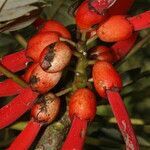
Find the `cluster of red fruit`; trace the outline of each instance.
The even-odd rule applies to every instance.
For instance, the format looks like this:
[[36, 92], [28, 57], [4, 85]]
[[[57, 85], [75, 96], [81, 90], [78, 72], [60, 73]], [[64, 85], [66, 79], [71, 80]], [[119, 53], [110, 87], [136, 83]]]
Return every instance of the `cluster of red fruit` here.
[[[30, 86], [25, 89], [21, 88], [17, 83], [10, 79], [4, 82], [0, 85], [0, 89], [5, 88], [0, 96], [20, 94], [9, 106], [9, 104], [0, 110], [0, 118], [4, 117], [7, 113], [6, 119], [0, 121], [0, 129], [8, 125], [14, 121], [19, 117], [33, 105], [32, 109], [31, 113], [32, 118], [28, 125], [14, 141], [8, 149], [11, 150], [24, 149], [28, 149], [32, 143], [42, 125], [46, 123], [51, 123], [56, 117], [60, 108], [60, 99], [54, 94], [50, 93], [45, 95], [43, 99], [35, 104], [33, 104], [35, 98], [40, 94], [44, 94], [53, 88], [59, 81], [62, 75], [62, 71], [69, 63], [73, 54], [76, 52], [79, 56], [79, 61], [82, 61], [81, 57], [87, 61], [87, 63], [84, 67], [87, 68], [88, 59], [94, 59], [94, 65], [92, 68], [92, 76], [95, 88], [99, 95], [103, 98], [108, 99], [118, 123], [121, 132], [125, 141], [127, 150], [131, 149], [138, 150], [139, 148], [137, 140], [135, 135], [127, 112], [120, 96], [118, 92], [122, 89], [122, 82], [120, 76], [112, 64], [123, 58], [130, 50], [134, 44], [137, 36], [136, 31], [146, 28], [150, 26], [149, 22], [150, 12], [148, 11], [138, 16], [128, 18], [124, 15], [135, 0], [118, 1], [96, 0], [85, 0], [78, 8], [75, 13], [75, 18], [77, 26], [79, 29], [81, 34], [86, 34], [84, 40], [80, 38], [77, 44], [71, 41], [71, 36], [68, 30], [63, 25], [56, 21], [51, 20], [44, 23], [36, 35], [35, 35], [28, 41], [28, 45], [26, 50], [3, 58], [1, 64], [13, 72], [15, 72], [25, 68], [25, 63], [33, 61], [22, 77]], [[72, 125], [68, 135], [62, 147], [63, 150], [72, 150], [74, 149], [81, 150], [83, 147], [88, 122], [93, 120], [96, 113], [96, 100], [94, 94], [90, 89], [86, 83], [82, 86], [74, 90], [69, 102], [69, 115], [72, 121]], [[104, 46], [97, 46], [89, 50], [87, 57], [88, 42], [96, 36], [98, 36], [100, 40], [107, 42], [116, 42], [111, 48]], [[15, 65], [6, 59], [14, 59], [17, 57], [21, 58]], [[20, 103], [20, 99], [28, 93], [27, 99], [23, 98], [24, 104]], [[79, 72], [74, 75], [76, 76], [80, 76], [80, 74], [86, 74], [86, 72]], [[14, 109], [13, 115], [8, 116], [12, 109]], [[6, 93], [6, 82], [8, 86], [7, 94]], [[13, 85], [14, 89], [9, 87]], [[20, 107], [19, 111], [15, 109]], [[82, 51], [78, 49], [82, 47]]]

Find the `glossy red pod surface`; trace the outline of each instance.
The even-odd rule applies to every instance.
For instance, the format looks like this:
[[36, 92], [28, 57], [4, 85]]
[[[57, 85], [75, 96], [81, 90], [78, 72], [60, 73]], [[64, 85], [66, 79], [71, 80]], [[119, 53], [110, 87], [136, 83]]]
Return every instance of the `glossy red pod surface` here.
[[94, 25], [99, 23], [105, 19], [105, 16], [100, 15], [95, 12], [94, 11], [89, 9], [88, 2], [86, 1], [84, 1], [78, 8], [75, 15], [75, 20], [77, 25], [81, 30], [85, 30], [89, 29]]
[[43, 70], [47, 72], [51, 72], [51, 73], [60, 71], [64, 69], [64, 67], [66, 67], [70, 61], [72, 54], [72, 52], [70, 48], [63, 42], [60, 42], [53, 44], [44, 49], [42, 53], [41, 52], [40, 60], [40, 64]]
[[96, 11], [100, 14], [102, 14], [104, 12], [109, 15], [122, 15], [126, 14], [131, 7], [135, 0], [89, 0], [89, 5]]
[[97, 33], [98, 37], [103, 41], [108, 42], [115, 42], [128, 39], [132, 34], [133, 32], [133, 27], [130, 23], [126, 18], [125, 16], [120, 15], [116, 15], [111, 17], [106, 21], [98, 28]]
[[108, 13], [111, 15], [125, 15], [131, 7], [133, 4], [135, 0], [116, 0], [116, 1], [112, 7], [111, 6], [109, 10], [108, 8]]
[[98, 61], [100, 62], [96, 62], [93, 67], [92, 74], [94, 82], [94, 87], [95, 85], [96, 90], [99, 94], [101, 97], [106, 98], [106, 90], [114, 90], [118, 91], [122, 89], [122, 83], [121, 79], [119, 75], [115, 69], [110, 63], [103, 61]]
[[48, 91], [54, 87], [59, 81], [61, 77], [62, 72], [61, 74], [61, 72], [53, 73], [48, 73], [44, 71], [43, 70], [40, 66], [39, 63], [32, 71], [30, 76], [29, 83], [32, 89], [38, 92], [43, 93], [47, 92]]
[[55, 119], [58, 114], [60, 107], [60, 98], [56, 96], [52, 93], [49, 93], [47, 94], [40, 99], [42, 99], [41, 101], [36, 103], [32, 108], [31, 111], [31, 115], [35, 121], [42, 123], [50, 123]]
[[26, 52], [26, 56], [32, 59], [36, 62], [38, 62], [40, 57], [41, 52], [49, 45], [50, 45], [58, 41], [59, 41], [59, 35], [57, 33], [51, 32], [46, 32], [42, 33], [38, 33], [29, 40], [28, 43]]
[[65, 29], [65, 26], [59, 22], [54, 20], [50, 20], [46, 22], [45, 22], [43, 26], [39, 31], [40, 33], [43, 32], [50, 32], [48, 31], [53, 32], [55, 32], [59, 34], [61, 35], [59, 36], [63, 36], [62, 37], [70, 39], [71, 38], [71, 34], [70, 33], [67, 29], [66, 27]]
[[29, 83], [30, 77], [32, 73], [32, 72], [38, 65], [38, 63], [33, 63], [33, 64], [29, 66], [23, 76], [23, 79], [28, 83]]
[[112, 63], [115, 62], [116, 59], [114, 54], [112, 50], [108, 47], [104, 46], [99, 46], [95, 47], [95, 48], [90, 50], [90, 58], [95, 60], [96, 58], [96, 60], [105, 61]]
[[74, 92], [70, 99], [69, 106], [69, 113], [71, 120], [75, 116], [79, 117], [82, 120], [90, 120], [90, 121], [94, 119], [96, 111], [96, 100], [94, 95], [90, 90], [85, 88], [81, 88]]

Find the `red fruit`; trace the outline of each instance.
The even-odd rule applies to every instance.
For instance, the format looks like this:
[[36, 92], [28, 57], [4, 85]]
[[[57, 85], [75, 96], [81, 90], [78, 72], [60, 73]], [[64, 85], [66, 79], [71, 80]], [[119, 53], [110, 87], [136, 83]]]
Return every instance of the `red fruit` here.
[[60, 107], [60, 101], [59, 97], [58, 97], [51, 93], [49, 93], [43, 97], [41, 101], [42, 102], [37, 103], [33, 106], [31, 111], [31, 115], [34, 119], [36, 121], [42, 123], [51, 123], [56, 117], [59, 111]]
[[70, 61], [72, 54], [71, 49], [63, 42], [58, 42], [58, 43], [51, 45], [44, 49], [42, 53], [41, 52], [40, 64], [43, 70], [47, 72], [51, 72], [51, 73], [60, 71], [65, 68]]
[[39, 32], [41, 33], [42, 32], [50, 32], [48, 31], [53, 32], [55, 32], [61, 35], [62, 37], [70, 39], [71, 37], [71, 36], [70, 32], [66, 29], [64, 25], [63, 25], [57, 21], [53, 20], [50, 20], [46, 22], [40, 30]]
[[99, 14], [103, 14], [106, 10], [110, 10], [108, 9], [113, 6], [116, 2], [118, 0], [89, 0], [89, 3], [90, 7], [94, 8], [92, 9], [98, 12]]
[[35, 104], [32, 108], [31, 113], [32, 117], [30, 121], [28, 123], [24, 130], [19, 134], [11, 144], [8, 150], [25, 150], [29, 149], [34, 140], [39, 132], [41, 127], [46, 123], [49, 123], [53, 121], [57, 115], [60, 107], [60, 99], [53, 94], [51, 93], [48, 94], [44, 96], [44, 99], [41, 99], [41, 102]]
[[116, 61], [118, 61], [125, 57], [132, 49], [132, 48], [134, 45], [136, 41], [138, 33], [135, 32], [131, 37], [126, 40], [115, 42], [117, 43], [113, 44], [111, 48], [116, 57]]
[[102, 41], [109, 42], [114, 42], [123, 40], [127, 39], [131, 36], [133, 31], [133, 27], [125, 17], [126, 16], [117, 15], [119, 16], [114, 16], [110, 17], [107, 21], [98, 28], [97, 33], [97, 34]]
[[42, 33], [39, 33], [34, 36], [29, 40], [26, 52], [26, 56], [33, 59], [36, 62], [38, 62], [40, 57], [41, 52], [49, 45], [50, 45], [58, 41], [59, 41], [59, 37], [57, 33], [51, 32], [46, 32]]
[[69, 113], [70, 117], [72, 120], [72, 124], [70, 130], [64, 143], [62, 147], [62, 150], [82, 150], [83, 148], [84, 143], [86, 134], [87, 126], [88, 122], [94, 119], [96, 111], [96, 102], [94, 94], [88, 89], [84, 88], [80, 88], [82, 89], [79, 89], [71, 96], [69, 104]]
[[95, 12], [89, 9], [88, 2], [89, 1], [84, 1], [78, 8], [75, 15], [75, 18], [77, 26], [82, 30], [86, 30], [92, 27], [92, 26], [101, 22], [104, 20], [105, 16], [99, 15]]
[[94, 85], [96, 89], [100, 96], [106, 98], [106, 90], [113, 90], [111, 91], [115, 90], [119, 91], [122, 87], [122, 83], [121, 79], [119, 75], [115, 69], [110, 63], [103, 61], [99, 61], [94, 64], [92, 74], [94, 82]]
[[108, 9], [108, 14], [113, 15], [125, 15], [126, 14], [133, 4], [135, 0], [117, 0], [113, 5], [113, 6]]
[[91, 50], [90, 53], [90, 58], [93, 59], [99, 60], [102, 61], [106, 61], [111, 63], [115, 62], [116, 59], [114, 53], [113, 55], [113, 51], [109, 48], [105, 46], [97, 46], [97, 47]]
[[82, 120], [90, 120], [90, 121], [94, 119], [96, 111], [96, 102], [94, 94], [88, 89], [84, 88], [80, 88], [82, 89], [79, 89], [71, 96], [69, 104], [69, 114], [71, 119], [73, 119], [75, 115], [76, 116]]
[[24, 75], [23, 74], [23, 79], [28, 83], [29, 83], [31, 74], [32, 74], [32, 72], [38, 65], [38, 63], [34, 63], [28, 68], [27, 69]]
[[89, 32], [87, 32], [87, 37], [88, 39], [94, 37], [92, 36], [96, 36], [97, 32], [97, 30], [93, 28], [94, 29], [89, 30]]
[[30, 79], [29, 82], [32, 89], [41, 93], [44, 93], [48, 91], [54, 87], [59, 81], [61, 77], [61, 72], [53, 73], [47, 73], [44, 71], [43, 70], [40, 66], [41, 65], [37, 65], [33, 70], [31, 73]]

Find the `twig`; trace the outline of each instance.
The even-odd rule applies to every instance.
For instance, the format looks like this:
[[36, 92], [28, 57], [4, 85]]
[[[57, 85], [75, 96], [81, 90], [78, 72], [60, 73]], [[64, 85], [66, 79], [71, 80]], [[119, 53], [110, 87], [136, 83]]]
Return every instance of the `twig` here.
[[28, 84], [21, 79], [19, 77], [8, 70], [1, 65], [0, 66], [0, 72], [4, 74], [6, 77], [10, 78], [24, 88], [28, 87]]
[[90, 60], [89, 62], [88, 60], [88, 65], [94, 65], [96, 62], [96, 60]]
[[98, 37], [99, 36], [95, 35], [94, 36], [88, 39], [86, 43], [87, 46], [97, 39]]
[[60, 41], [63, 41], [68, 43], [74, 47], [77, 47], [76, 43], [68, 39], [67, 39], [60, 37]]
[[59, 97], [68, 93], [72, 91], [72, 88], [69, 88], [65, 89], [56, 93], [55, 95]]
[[23, 36], [17, 33], [18, 34], [13, 34], [18, 42], [22, 45], [23, 48], [26, 48], [27, 47], [27, 43]]

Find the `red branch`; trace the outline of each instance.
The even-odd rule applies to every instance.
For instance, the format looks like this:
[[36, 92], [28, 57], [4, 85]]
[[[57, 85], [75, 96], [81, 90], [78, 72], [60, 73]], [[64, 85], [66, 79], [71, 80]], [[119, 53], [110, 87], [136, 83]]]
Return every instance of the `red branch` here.
[[74, 117], [72, 124], [72, 125], [68, 134], [66, 140], [63, 145], [62, 148], [62, 150], [74, 150], [72, 149], [76, 150], [74, 149], [78, 150], [82, 150], [84, 144], [86, 131], [87, 127], [87, 120], [82, 119], [84, 120], [82, 120], [77, 117]]
[[16, 72], [22, 70], [26, 68], [26, 65], [29, 61], [30, 63], [30, 60], [26, 58], [25, 54], [25, 50], [22, 50], [22, 51], [11, 54], [3, 57], [1, 61], [0, 62], [1, 64], [9, 70], [13, 72]]
[[23, 89], [19, 95], [17, 96], [6, 105], [0, 109], [0, 116], [1, 120], [0, 121], [0, 129], [1, 129], [7, 126], [16, 120], [22, 115], [29, 109], [30, 109], [36, 98], [37, 98], [38, 94], [32, 91], [31, 88], [25, 88], [27, 89]]
[[123, 136], [124, 140], [126, 144], [126, 149], [129, 150], [139, 150], [139, 145], [136, 137], [134, 133], [130, 119], [125, 106], [121, 97], [120, 98], [120, 94], [118, 92], [114, 92], [109, 90], [107, 90], [107, 94], [109, 102], [112, 108], [114, 115], [116, 119], [121, 132]]
[[41, 124], [37, 122], [31, 120], [27, 125], [25, 129], [21, 132], [17, 138], [15, 139], [7, 150], [25, 150], [29, 149], [32, 143], [36, 137], [41, 127]]
[[6, 80], [2, 82], [0, 82], [0, 97], [11, 96], [19, 94], [21, 91], [22, 89], [23, 91], [23, 88], [15, 82], [13, 80], [9, 79]]
[[149, 28], [150, 26], [150, 11], [146, 11], [146, 12], [139, 14], [139, 15], [128, 18], [128, 19], [133, 26], [134, 26], [134, 30], [136, 31], [141, 30], [147, 28]]
[[139, 33], [134, 33], [129, 39], [121, 41], [116, 42], [111, 48], [115, 54], [116, 56], [117, 61], [120, 60], [126, 56], [130, 51], [134, 45], [136, 41], [138, 34]]

